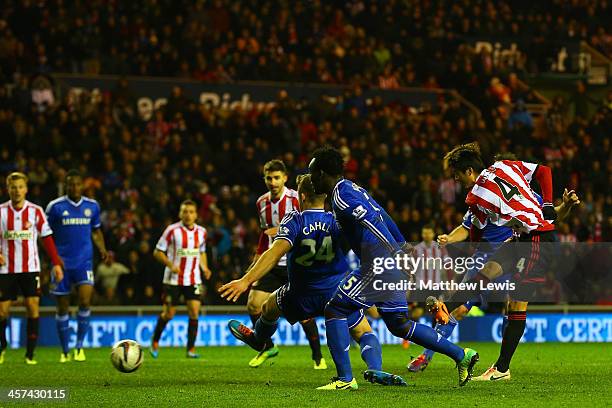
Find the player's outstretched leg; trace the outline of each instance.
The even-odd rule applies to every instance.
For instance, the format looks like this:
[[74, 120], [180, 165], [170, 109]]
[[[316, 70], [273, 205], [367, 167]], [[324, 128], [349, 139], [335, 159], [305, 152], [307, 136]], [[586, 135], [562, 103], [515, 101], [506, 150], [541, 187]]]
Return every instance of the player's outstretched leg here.
[[381, 313], [387, 327], [394, 336], [404, 338], [424, 347], [446, 355], [453, 359], [457, 364], [460, 387], [468, 383], [472, 376], [473, 369], [479, 358], [478, 353], [470, 348], [463, 349], [444, 338], [431, 327], [410, 320], [407, 312], [385, 312]]
[[[426, 302], [428, 310], [432, 314], [434, 319], [442, 319], [447, 321], [447, 323], [437, 322], [434, 330], [447, 340], [451, 335], [458, 323], [456, 316], [462, 316], [469, 311], [463, 304], [457, 308], [449, 315], [445, 304], [433, 297], [429, 297]], [[433, 350], [425, 349], [423, 353], [409, 363], [407, 367], [409, 371], [414, 372], [424, 371], [428, 366], [432, 359], [435, 353]]]

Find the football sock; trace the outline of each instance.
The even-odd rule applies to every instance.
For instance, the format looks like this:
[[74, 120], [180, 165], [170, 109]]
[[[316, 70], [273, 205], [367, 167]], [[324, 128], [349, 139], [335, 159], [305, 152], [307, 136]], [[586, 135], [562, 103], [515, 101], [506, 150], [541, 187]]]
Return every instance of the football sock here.
[[509, 369], [510, 362], [524, 332], [526, 324], [526, 311], [511, 311], [508, 315], [508, 324], [504, 332], [499, 357], [495, 365], [498, 371], [505, 372]]
[[[255, 330], [257, 321], [261, 317], [261, 313], [257, 314], [251, 314], [250, 317], [252, 324], [253, 330]], [[265, 340], [265, 345], [263, 349], [263, 350], [267, 350], [275, 346], [271, 339], [271, 335], [266, 339]], [[263, 336], [262, 334], [262, 338], [264, 338]]]
[[188, 332], [187, 349], [188, 351], [193, 349], [194, 348], [198, 330], [198, 319], [189, 319], [188, 328]]
[[58, 335], [62, 349], [63, 354], [67, 354], [69, 351], [69, 314], [61, 315], [56, 314], [56, 324]]
[[373, 332], [367, 332], [359, 339], [359, 343], [361, 351], [361, 355], [362, 359], [366, 362], [368, 369], [382, 371], [382, 351], [380, 343], [378, 338]]
[[[270, 342], [272, 335], [276, 332], [278, 324], [278, 320], [269, 321], [265, 317], [261, 316], [255, 324], [255, 338], [260, 344]], [[267, 349], [268, 347], [263, 348]]]
[[7, 348], [7, 344], [6, 333], [8, 319], [0, 319], [0, 351], [1, 351]]
[[315, 319], [310, 319], [304, 322], [301, 322], [301, 325], [308, 340], [312, 353], [312, 359], [316, 361], [320, 361], [322, 357], [321, 350], [320, 338], [318, 328]]
[[26, 327], [27, 334], [27, 343], [26, 356], [28, 359], [32, 359], [34, 355], [34, 350], [36, 346], [38, 336], [39, 326], [39, 318], [27, 318], [27, 329]]
[[83, 347], [83, 341], [87, 333], [89, 326], [91, 311], [89, 308], [79, 308], [77, 316], [77, 334], [76, 349], [79, 349]]
[[[456, 319], [451, 315], [447, 324], [437, 324], [434, 330], [441, 335], [446, 339], [450, 337], [455, 328], [458, 323]], [[428, 360], [432, 360], [431, 359], [435, 353], [435, 352], [429, 349], [426, 349], [423, 354], [425, 355]]]
[[161, 316], [159, 316], [156, 326], [154, 331], [153, 340], [154, 343], [158, 343], [161, 337], [162, 333], [166, 326], [168, 322], [169, 321], [165, 319]]
[[428, 326], [420, 323], [411, 322], [412, 326], [407, 335], [406, 334], [406, 339], [414, 342], [426, 348], [435, 352], [439, 352], [448, 356], [457, 362], [460, 362], [463, 358], [465, 354], [463, 349], [449, 341], [441, 335], [435, 330]]
[[350, 340], [350, 335], [346, 318], [329, 318], [325, 322], [326, 326], [327, 344], [335, 364], [338, 376], [341, 381], [349, 382], [353, 379], [352, 370], [349, 356]]

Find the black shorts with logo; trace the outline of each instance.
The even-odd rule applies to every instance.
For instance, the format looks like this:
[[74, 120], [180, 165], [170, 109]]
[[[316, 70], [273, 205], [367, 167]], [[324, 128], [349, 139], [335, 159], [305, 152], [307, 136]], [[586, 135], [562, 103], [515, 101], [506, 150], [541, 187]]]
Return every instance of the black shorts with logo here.
[[40, 276], [39, 272], [30, 272], [26, 273], [22, 273], [0, 274], [0, 301], [16, 300], [20, 294], [25, 297], [40, 297], [41, 293], [40, 282]]
[[542, 232], [534, 231], [528, 234], [523, 234], [518, 238], [519, 248], [517, 255], [516, 269], [514, 271], [514, 279], [517, 283], [517, 290], [511, 296], [511, 300], [522, 301], [530, 301], [536, 291], [538, 286], [545, 282], [545, 276], [553, 264], [557, 248], [554, 243], [558, 241], [556, 230]]
[[267, 274], [262, 278], [253, 284], [252, 289], [270, 293], [271, 293], [278, 289], [282, 286], [288, 283], [288, 274], [286, 266], [276, 266]]
[[201, 285], [185, 286], [173, 285], [165, 284], [162, 291], [162, 303], [171, 305], [175, 305], [190, 300], [197, 300], [201, 301], [201, 298], [203, 293]]

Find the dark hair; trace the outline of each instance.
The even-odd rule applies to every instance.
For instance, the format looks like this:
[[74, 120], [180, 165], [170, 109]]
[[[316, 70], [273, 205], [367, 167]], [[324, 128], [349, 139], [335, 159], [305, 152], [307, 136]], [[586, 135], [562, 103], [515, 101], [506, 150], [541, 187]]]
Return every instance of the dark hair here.
[[66, 174], [65, 178], [67, 179], [71, 177], [77, 177], [82, 178], [82, 176], [79, 170], [75, 169], [70, 169]]
[[431, 229], [431, 230], [435, 231], [435, 227], [434, 224], [430, 223], [426, 223], [428, 224], [423, 225], [422, 229]]
[[181, 206], [185, 205], [186, 206], [193, 206], [197, 209], [198, 206], [197, 206], [196, 202], [190, 199], [185, 199], [187, 200], [182, 201], [180, 205]]
[[278, 159], [274, 159], [266, 162], [263, 169], [264, 175], [267, 171], [268, 172], [280, 171], [286, 174], [287, 174], [287, 170], [285, 165], [283, 161]]
[[459, 145], [445, 155], [444, 158], [445, 165], [456, 171], [460, 171], [464, 172], [470, 168], [477, 172], [482, 171], [484, 167], [478, 143], [474, 142], [467, 144]]
[[325, 146], [318, 149], [314, 151], [313, 156], [315, 160], [315, 167], [323, 171], [327, 174], [331, 176], [342, 176], [344, 168], [344, 164], [342, 156], [340, 152], [336, 149], [330, 146]]
[[297, 188], [298, 193], [306, 195], [307, 200], [312, 201], [319, 201], [325, 199], [325, 194], [316, 194], [314, 187], [312, 183], [311, 176], [310, 174], [303, 174], [297, 176], [296, 180]]
[[497, 153], [494, 157], [494, 161], [499, 161], [506, 160], [517, 161], [518, 159], [516, 155], [514, 153], [510, 152], [506, 152], [504, 153]]

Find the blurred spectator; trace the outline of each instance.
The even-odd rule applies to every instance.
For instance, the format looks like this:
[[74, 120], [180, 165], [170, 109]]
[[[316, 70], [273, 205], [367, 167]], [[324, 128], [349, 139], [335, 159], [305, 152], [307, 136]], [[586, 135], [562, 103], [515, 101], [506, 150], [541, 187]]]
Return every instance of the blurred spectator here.
[[102, 293], [104, 303], [109, 304], [116, 304], [120, 301], [116, 296], [116, 291], [118, 282], [121, 276], [130, 273], [129, 268], [115, 260], [115, 253], [110, 250], [106, 261], [99, 264], [96, 270], [96, 283], [97, 287]]

